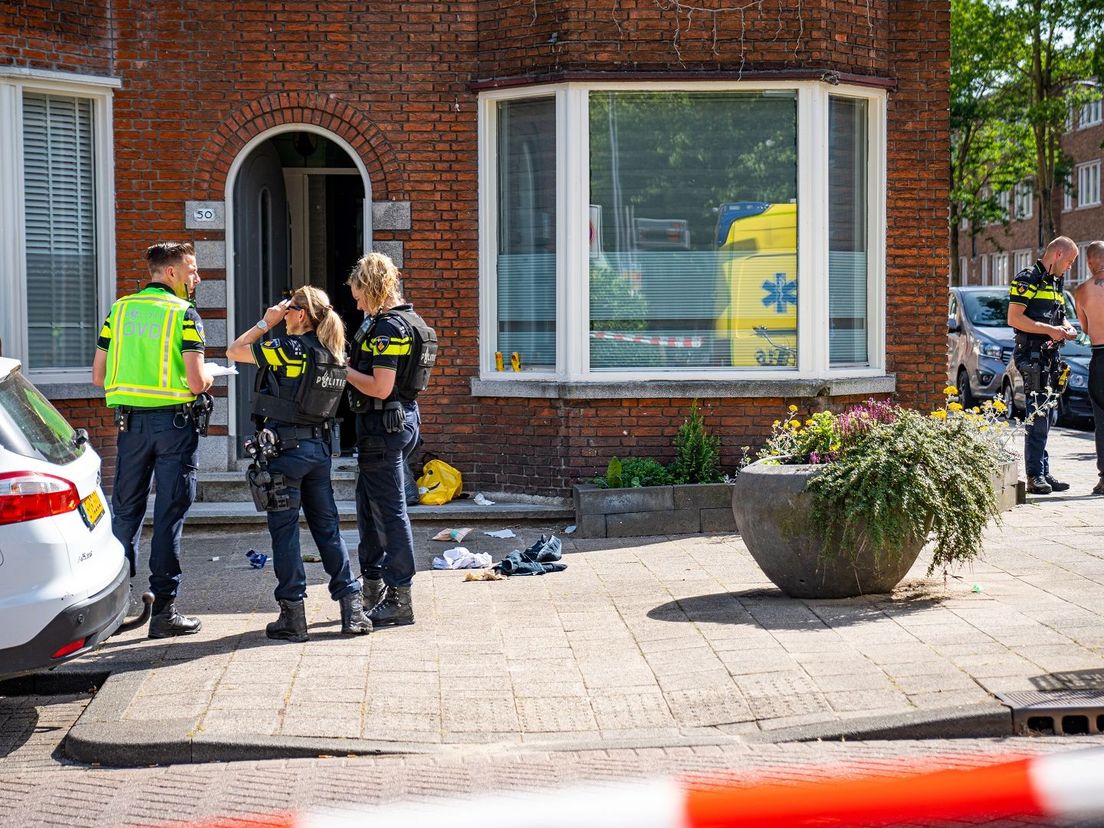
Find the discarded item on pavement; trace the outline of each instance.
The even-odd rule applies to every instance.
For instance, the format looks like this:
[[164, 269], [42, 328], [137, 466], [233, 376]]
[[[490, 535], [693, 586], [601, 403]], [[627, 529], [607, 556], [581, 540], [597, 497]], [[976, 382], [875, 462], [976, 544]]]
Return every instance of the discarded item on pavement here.
[[455, 547], [444, 552], [442, 556], [433, 558], [432, 569], [440, 570], [476, 569], [489, 568], [492, 564], [491, 556], [487, 553], [473, 553], [464, 547]]
[[495, 570], [505, 575], [542, 575], [549, 572], [556, 572], [566, 570], [566, 564], [559, 563], [562, 553], [562, 543], [554, 535], [546, 538], [542, 535], [539, 540], [524, 550], [514, 550], [508, 554], [495, 566]]
[[473, 529], [471, 528], [462, 528], [458, 529], [448, 529], [442, 530], [430, 538], [437, 541], [444, 541], [461, 542]]
[[216, 562], [220, 560], [220, 556], [215, 556], [210, 558], [209, 557], [209, 561], [214, 562]]
[[473, 571], [467, 572], [464, 578], [464, 582], [489, 581], [493, 581], [506, 580], [506, 576], [499, 574], [495, 570], [488, 568], [477, 572]]
[[485, 506], [494, 505], [495, 501], [490, 500], [482, 493], [478, 493], [474, 496], [473, 501], [476, 505]]
[[462, 477], [460, 471], [442, 460], [434, 458], [425, 463], [422, 476], [418, 478], [417, 483], [420, 494], [420, 503], [427, 505], [442, 505], [449, 502], [462, 492]]
[[564, 528], [564, 534], [572, 534], [577, 530], [577, 525], [573, 524], [568, 526]]
[[504, 530], [488, 531], [484, 531], [485, 535], [496, 538], [503, 539], [514, 538], [518, 536], [510, 529], [502, 529]]
[[246, 554], [248, 560], [251, 568], [258, 569], [262, 569], [268, 560], [268, 555], [257, 551], [257, 550], [250, 549]]
[[301, 555], [303, 561], [306, 563], [317, 563], [321, 562], [321, 557], [316, 554], [308, 554], [310, 553]]
[[975, 583], [972, 587], [972, 593], [981, 593], [983, 590], [981, 584]]

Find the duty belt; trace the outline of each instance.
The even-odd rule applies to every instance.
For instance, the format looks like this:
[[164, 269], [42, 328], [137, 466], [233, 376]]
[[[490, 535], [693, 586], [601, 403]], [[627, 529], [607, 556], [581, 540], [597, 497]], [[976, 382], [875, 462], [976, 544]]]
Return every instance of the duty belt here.
[[169, 406], [153, 406], [149, 407], [120, 405], [115, 409], [126, 414], [145, 413], [182, 413], [188, 415], [192, 415], [192, 407], [193, 403], [188, 403], [171, 405]]
[[324, 425], [317, 425], [315, 426], [272, 426], [273, 430], [277, 433], [281, 440], [325, 439], [330, 426]]

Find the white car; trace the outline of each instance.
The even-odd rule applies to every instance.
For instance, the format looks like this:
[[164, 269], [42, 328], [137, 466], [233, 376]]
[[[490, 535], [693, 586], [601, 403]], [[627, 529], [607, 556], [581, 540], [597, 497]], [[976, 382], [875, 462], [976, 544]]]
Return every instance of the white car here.
[[22, 374], [19, 361], [0, 357], [0, 679], [47, 669], [88, 652], [121, 627], [129, 606], [129, 566], [122, 546], [113, 535], [105, 496], [100, 486], [101, 460], [88, 444], [86, 432], [76, 430]]

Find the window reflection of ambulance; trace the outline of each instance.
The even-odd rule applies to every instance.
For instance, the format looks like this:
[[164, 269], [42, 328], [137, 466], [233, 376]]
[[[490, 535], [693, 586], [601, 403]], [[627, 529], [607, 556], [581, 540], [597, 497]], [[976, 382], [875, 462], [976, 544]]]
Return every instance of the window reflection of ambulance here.
[[797, 208], [795, 203], [733, 202], [720, 205], [716, 237], [719, 274], [719, 313], [716, 325], [718, 339], [727, 340], [731, 367], [796, 367], [797, 291], [796, 250]]

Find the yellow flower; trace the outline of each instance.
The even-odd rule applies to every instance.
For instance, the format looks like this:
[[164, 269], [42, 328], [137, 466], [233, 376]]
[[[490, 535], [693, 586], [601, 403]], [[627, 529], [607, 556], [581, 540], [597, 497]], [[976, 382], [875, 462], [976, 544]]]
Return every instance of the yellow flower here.
[[810, 426], [814, 425], [814, 420], [812, 419], [808, 419], [804, 422], [806, 426]]
[[788, 426], [791, 430], [796, 431], [800, 430], [801, 425], [798, 420], [795, 419], [788, 422]]
[[942, 409], [938, 409], [940, 410], [933, 411], [930, 416], [934, 419], [946, 419], [947, 415], [946, 411]]
[[781, 424], [780, 420], [774, 420], [772, 426], [776, 428], [780, 426]]
[[954, 396], [959, 393], [957, 387], [953, 385], [948, 385], [943, 389], [943, 393], [948, 396]]
[[950, 402], [947, 407], [949, 411], [959, 412], [963, 411], [963, 407], [961, 403], [955, 402]]
[[998, 412], [1003, 413], [1007, 411], [1007, 405], [1003, 401], [999, 400], [993, 400], [992, 403], [992, 407]]
[[798, 411], [798, 406], [794, 405], [791, 404], [788, 408], [789, 412], [793, 413]]

